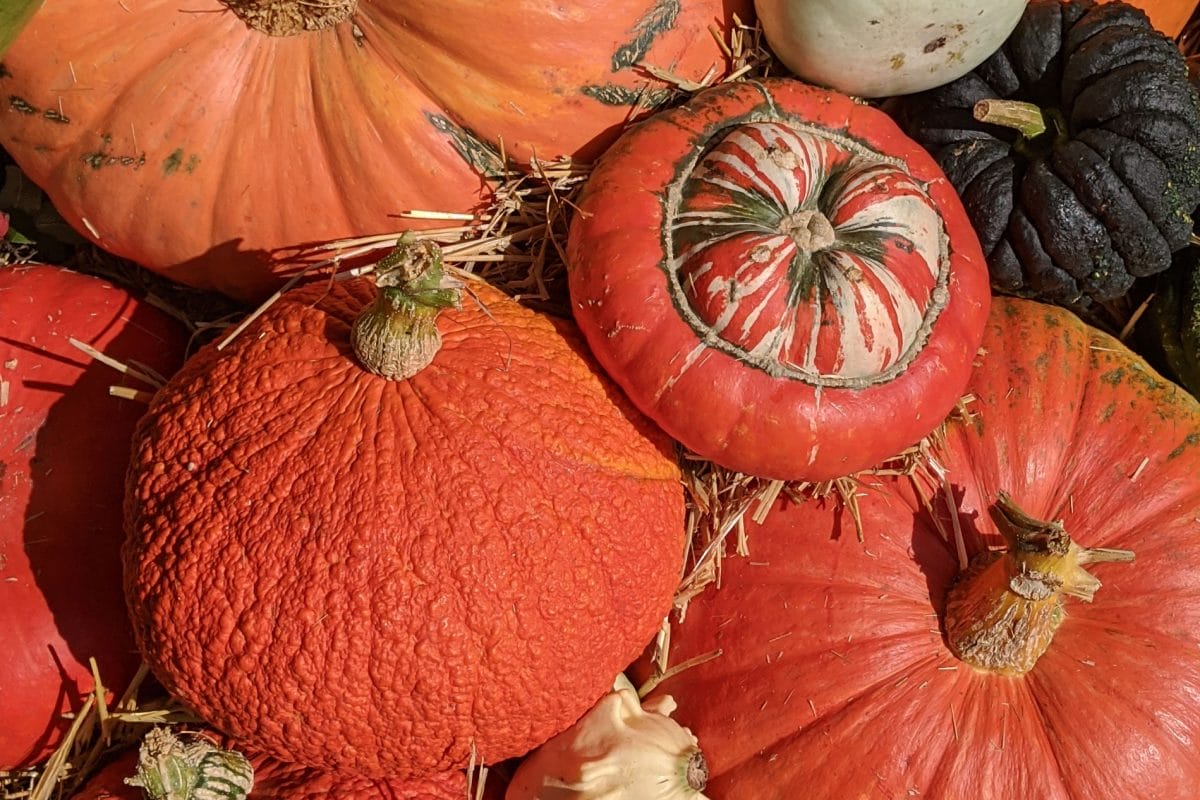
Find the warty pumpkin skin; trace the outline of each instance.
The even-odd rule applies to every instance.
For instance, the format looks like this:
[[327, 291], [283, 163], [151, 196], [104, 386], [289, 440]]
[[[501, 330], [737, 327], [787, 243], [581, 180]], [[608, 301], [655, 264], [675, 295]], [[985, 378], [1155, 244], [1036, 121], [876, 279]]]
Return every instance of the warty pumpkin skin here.
[[[1200, 521], [1200, 405], [1115, 341], [1062, 310], [1024, 300], [997, 299], [982, 347], [986, 352], [970, 383], [972, 419], [953, 421], [934, 456], [947, 472], [952, 499], [924, 478], [877, 478], [863, 483], [857, 501], [866, 540], [858, 542], [851, 514], [834, 502], [778, 503], [761, 525], [746, 523], [750, 557], [725, 560], [720, 587], [695, 597], [671, 637], [670, 664], [720, 648], [722, 655], [665, 680], [656, 691], [676, 697], [679, 721], [696, 733], [711, 767], [710, 791], [724, 800], [812, 797], [1037, 798], [1041, 800], [1092, 798], [1166, 799], [1194, 796], [1200, 774], [1194, 743], [1200, 732], [1200, 633]], [[1136, 562], [1090, 567], [1102, 584], [1090, 604], [1067, 598], [1053, 640], [1031, 672], [1002, 676], [970, 668], [949, 650], [944, 637], [947, 591], [959, 572], [951, 502], [969, 555], [1000, 544], [989, 510], [1003, 489], [1039, 520], [1060, 519], [1080, 546], [1133, 549]]]
[[638, 406], [689, 449], [728, 468], [771, 478], [825, 480], [865, 469], [913, 444], [934, 428], [959, 399], [983, 328], [990, 296], [983, 254], [953, 190], [934, 162], [882, 112], [842, 96], [787, 79], [725, 84], [640, 124], [622, 136], [598, 163], [583, 192], [569, 232], [567, 259], [573, 313], [598, 359]]
[[[1123, 296], [1136, 280], [1168, 269], [1172, 253], [1186, 246], [1192, 226], [1191, 213], [1200, 200], [1200, 100], [1176, 43], [1154, 30], [1143, 12], [1122, 2], [1098, 4], [1090, 0], [1033, 0], [1005, 45], [975, 70], [949, 85], [901, 100], [892, 108], [908, 132], [933, 153], [960, 195], [980, 238], [996, 290], [1076, 307]], [[1012, 100], [1036, 106], [1046, 126], [1045, 133], [1019, 132], [1002, 119], [995, 124], [975, 118], [981, 103], [997, 108]]]
[[408, 380], [388, 380], [359, 367], [351, 353], [351, 323], [376, 294], [368, 281], [292, 291], [226, 348], [203, 350], [159, 393], [137, 435], [127, 492], [126, 591], [138, 640], [147, 662], [169, 690], [219, 729], [283, 760], [372, 776], [417, 777], [476, 763], [490, 763], [525, 752], [578, 719], [652, 637], [671, 605], [683, 557], [683, 494], [670, 440], [634, 410], [599, 372], [572, 326], [531, 313], [485, 285], [436, 319], [443, 344], [431, 363]]
[[672, 94], [670, 86], [647, 73], [646, 64], [695, 81], [727, 61], [707, 27], [728, 24], [734, 10], [749, 20], [749, 0], [571, 0], [565, 3], [383, 0], [270, 4], [281, 25], [318, 10], [311, 29], [271, 35], [249, 27], [238, 14], [272, 24], [261, 2], [149, 0], [130, 7], [79, 0], [48, 0], [5, 55], [0, 90], [8, 100], [0, 118], [0, 142], [75, 228], [106, 249], [187, 284], [215, 288], [241, 299], [260, 299], [321, 242], [398, 229], [397, 214], [414, 208], [466, 213], [488, 204], [487, 176], [503, 170], [501, 152], [519, 164], [569, 155], [585, 161], [595, 156], [627, 121], [643, 115]]
[[109, 396], [110, 385], [149, 389], [89, 357], [68, 343], [71, 336], [123, 361], [136, 360], [168, 375], [182, 360], [186, 335], [172, 318], [106, 281], [46, 264], [0, 267], [0, 629], [4, 637], [4, 654], [0, 661], [0, 771], [28, 766], [48, 756], [71, 725], [61, 714], [79, 709], [94, 686], [87, 659], [94, 656], [106, 687], [121, 693], [139, 664], [121, 593], [120, 559], [122, 478], [128, 463], [130, 436], [145, 407], [141, 402]]

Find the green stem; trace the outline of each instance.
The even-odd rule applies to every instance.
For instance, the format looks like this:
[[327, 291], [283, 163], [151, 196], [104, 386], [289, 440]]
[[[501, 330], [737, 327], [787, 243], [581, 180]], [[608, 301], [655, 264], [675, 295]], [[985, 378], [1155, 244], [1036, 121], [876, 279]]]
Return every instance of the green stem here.
[[374, 302], [354, 322], [351, 334], [352, 347], [362, 366], [371, 372], [390, 380], [403, 380], [414, 376], [432, 362], [441, 346], [441, 337], [436, 324], [437, 317], [445, 308], [459, 308], [462, 284], [444, 271], [440, 248], [429, 240], [416, 241], [411, 234], [405, 234], [390, 253], [375, 266], [375, 276], [378, 293]]
[[1016, 130], [1027, 139], [1032, 139], [1046, 132], [1047, 128], [1045, 116], [1037, 105], [1023, 101], [995, 99], [977, 101], [973, 109], [973, 117], [981, 122], [1003, 126]]

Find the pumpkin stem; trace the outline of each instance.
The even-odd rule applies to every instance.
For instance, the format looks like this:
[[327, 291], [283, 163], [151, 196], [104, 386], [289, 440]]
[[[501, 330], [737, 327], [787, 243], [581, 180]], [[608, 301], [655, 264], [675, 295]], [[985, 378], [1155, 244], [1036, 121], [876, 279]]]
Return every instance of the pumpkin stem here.
[[379, 290], [374, 302], [353, 322], [351, 341], [356, 355], [364, 368], [389, 380], [404, 380], [417, 374], [433, 360], [441, 346], [441, 337], [436, 324], [437, 317], [444, 308], [459, 308], [462, 284], [444, 271], [440, 247], [428, 240], [417, 241], [407, 232], [397, 243], [396, 247], [375, 266], [376, 285]]
[[689, 755], [686, 766], [686, 782], [691, 789], [697, 792], [702, 792], [706, 787], [709, 776], [709, 769], [703, 753], [696, 747]]
[[357, 9], [357, 0], [322, 0], [318, 2], [309, 2], [305, 0], [220, 0], [223, 4], [244, 22], [250, 28], [271, 36], [283, 37], [332, 28], [350, 18]]
[[1014, 129], [1027, 139], [1032, 139], [1046, 132], [1047, 126], [1045, 116], [1040, 108], [1035, 104], [1016, 100], [990, 99], [977, 101], [973, 109], [973, 115], [976, 120], [986, 123], [999, 125]]
[[785, 216], [779, 222], [778, 229], [781, 234], [791, 237], [797, 248], [803, 254], [808, 255], [832, 246], [836, 240], [836, 231], [826, 216], [818, 210], [801, 209]]
[[989, 552], [977, 556], [950, 589], [946, 604], [945, 627], [949, 647], [959, 659], [979, 669], [1000, 674], [1019, 675], [1028, 672], [1046, 650], [1065, 615], [1062, 596], [1069, 595], [1090, 603], [1102, 583], [1082, 567], [1088, 564], [1109, 561], [1133, 561], [1132, 551], [1103, 548], [1083, 548], [1073, 542], [1060, 521], [1044, 522], [1028, 515], [1003, 491], [989, 513], [1009, 547], [1005, 553]]

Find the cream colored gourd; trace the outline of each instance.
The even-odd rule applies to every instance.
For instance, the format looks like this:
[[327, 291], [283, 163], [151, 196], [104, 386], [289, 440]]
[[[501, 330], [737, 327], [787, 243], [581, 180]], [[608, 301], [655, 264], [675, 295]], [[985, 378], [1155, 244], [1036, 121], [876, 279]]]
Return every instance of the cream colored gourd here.
[[507, 789], [504, 800], [708, 800], [702, 792], [707, 778], [707, 768], [694, 735], [669, 717], [677, 705], [668, 694], [642, 705], [636, 690], [624, 675], [619, 675], [612, 690], [571, 728], [546, 742], [521, 763]]
[[880, 97], [912, 93], [948, 83], [969, 72], [999, 48], [1018, 23], [1028, 0], [755, 0], [761, 27], [774, 53], [798, 78], [855, 96]]

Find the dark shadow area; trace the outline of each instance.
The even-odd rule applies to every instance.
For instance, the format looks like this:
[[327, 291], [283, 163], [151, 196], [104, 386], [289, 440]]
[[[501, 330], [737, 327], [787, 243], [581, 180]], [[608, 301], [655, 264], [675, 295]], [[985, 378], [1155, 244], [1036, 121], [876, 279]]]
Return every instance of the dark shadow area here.
[[[943, 491], [939, 491], [928, 501], [933, 511], [924, 506], [915, 514], [912, 535], [912, 550], [914, 559], [925, 578], [931, 603], [938, 615], [939, 627], [943, 627], [944, 610], [947, 593], [959, 573], [959, 560], [955, 540], [955, 530]], [[951, 484], [951, 494], [968, 559], [985, 550], [988, 544], [998, 544], [998, 537], [986, 536], [979, 530], [978, 523], [981, 512], [962, 510], [964, 491], [961, 486]]]

